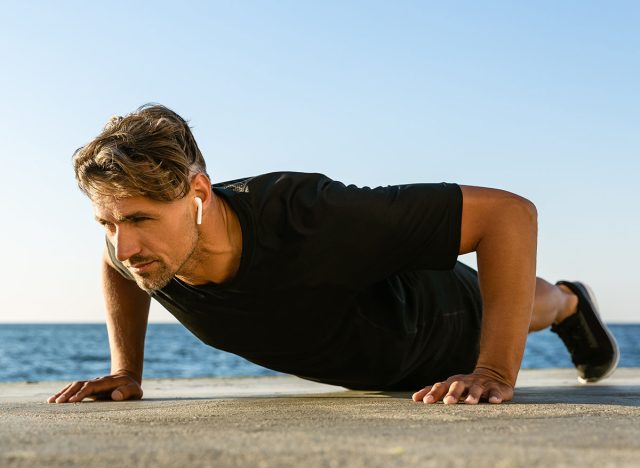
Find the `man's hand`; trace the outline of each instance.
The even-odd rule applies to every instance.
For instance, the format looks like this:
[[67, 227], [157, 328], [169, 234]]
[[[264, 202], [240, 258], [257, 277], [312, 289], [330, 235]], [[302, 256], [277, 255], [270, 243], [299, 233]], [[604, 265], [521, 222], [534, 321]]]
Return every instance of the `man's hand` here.
[[481, 400], [486, 400], [490, 403], [496, 404], [512, 399], [514, 388], [490, 370], [480, 369], [476, 369], [473, 373], [456, 375], [449, 377], [446, 381], [436, 383], [421, 390], [413, 394], [412, 399], [416, 402], [423, 401], [424, 403], [431, 404], [441, 400], [446, 404], [455, 404], [464, 398], [464, 403], [469, 404], [477, 404]]
[[82, 381], [74, 382], [64, 387], [61, 391], [50, 397], [47, 401], [49, 403], [71, 403], [80, 402], [85, 398], [89, 398], [93, 400], [109, 400], [120, 401], [130, 399], [142, 399], [143, 393], [140, 383], [130, 376], [125, 374], [118, 374], [98, 378], [88, 381]]

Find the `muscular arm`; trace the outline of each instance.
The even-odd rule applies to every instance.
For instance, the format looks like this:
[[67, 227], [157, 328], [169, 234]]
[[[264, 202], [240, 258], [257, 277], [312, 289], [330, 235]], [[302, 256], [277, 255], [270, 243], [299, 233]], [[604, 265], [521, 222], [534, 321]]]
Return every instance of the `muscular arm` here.
[[131, 280], [125, 278], [114, 269], [105, 248], [103, 259], [102, 275], [103, 289], [107, 313], [107, 327], [108, 331], [111, 357], [111, 374], [126, 373], [141, 383], [142, 376], [144, 353], [144, 345], [150, 302], [150, 297]]
[[133, 282], [120, 275], [111, 264], [108, 254], [105, 249], [102, 264], [102, 280], [107, 316], [107, 324], [111, 356], [111, 375], [88, 381], [73, 382], [48, 399], [48, 403], [78, 402], [85, 398], [107, 397], [115, 400], [138, 399], [142, 397], [142, 390], [141, 386], [144, 354], [144, 345], [150, 301], [150, 297]]
[[467, 395], [466, 403], [477, 403], [482, 397], [495, 404], [511, 398], [524, 351], [534, 301], [537, 239], [537, 212], [535, 206], [527, 200], [511, 193], [495, 189], [467, 186], [461, 186], [463, 197], [462, 225], [460, 254], [477, 252], [479, 282], [483, 303], [483, 315], [479, 356], [475, 371], [469, 375], [452, 376], [446, 381], [427, 387], [413, 395], [415, 401], [421, 400], [430, 403], [443, 399], [444, 403], [456, 403], [460, 397]]

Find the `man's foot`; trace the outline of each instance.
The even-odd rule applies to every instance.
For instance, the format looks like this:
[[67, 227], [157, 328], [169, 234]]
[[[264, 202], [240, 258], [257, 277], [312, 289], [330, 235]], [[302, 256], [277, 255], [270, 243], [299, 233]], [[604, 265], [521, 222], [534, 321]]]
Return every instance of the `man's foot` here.
[[607, 377], [616, 369], [619, 359], [619, 349], [615, 339], [600, 318], [595, 296], [589, 287], [585, 284], [580, 282], [558, 281], [556, 285], [563, 285], [571, 290], [578, 298], [577, 312], [571, 315], [559, 323], [551, 326], [551, 331], [559, 335], [570, 353], [573, 362], [578, 372], [578, 379], [580, 383], [592, 383]]

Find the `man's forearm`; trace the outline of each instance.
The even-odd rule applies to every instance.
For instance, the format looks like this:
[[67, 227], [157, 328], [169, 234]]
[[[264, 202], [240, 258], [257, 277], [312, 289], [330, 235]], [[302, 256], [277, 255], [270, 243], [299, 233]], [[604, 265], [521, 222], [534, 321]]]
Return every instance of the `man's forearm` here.
[[537, 214], [534, 206], [524, 203], [513, 203], [503, 210], [501, 218], [496, 220], [477, 245], [478, 272], [483, 304], [483, 315], [479, 356], [476, 367], [477, 371], [490, 374], [514, 386], [521, 363], [532, 313], [535, 290], [537, 235]]
[[107, 314], [107, 324], [111, 356], [111, 374], [126, 374], [141, 382], [142, 378], [144, 355], [144, 346], [150, 301], [148, 294], [143, 291], [133, 282], [123, 277], [105, 261], [103, 265], [103, 285]]

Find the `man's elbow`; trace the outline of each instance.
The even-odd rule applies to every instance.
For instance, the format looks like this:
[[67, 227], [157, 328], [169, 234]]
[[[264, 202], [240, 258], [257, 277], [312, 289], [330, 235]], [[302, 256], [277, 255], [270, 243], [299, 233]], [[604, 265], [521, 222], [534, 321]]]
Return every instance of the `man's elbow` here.
[[538, 217], [538, 213], [537, 208], [533, 202], [528, 199], [516, 194], [513, 194], [509, 197], [510, 205], [509, 209], [513, 211], [514, 215], [537, 227]]

